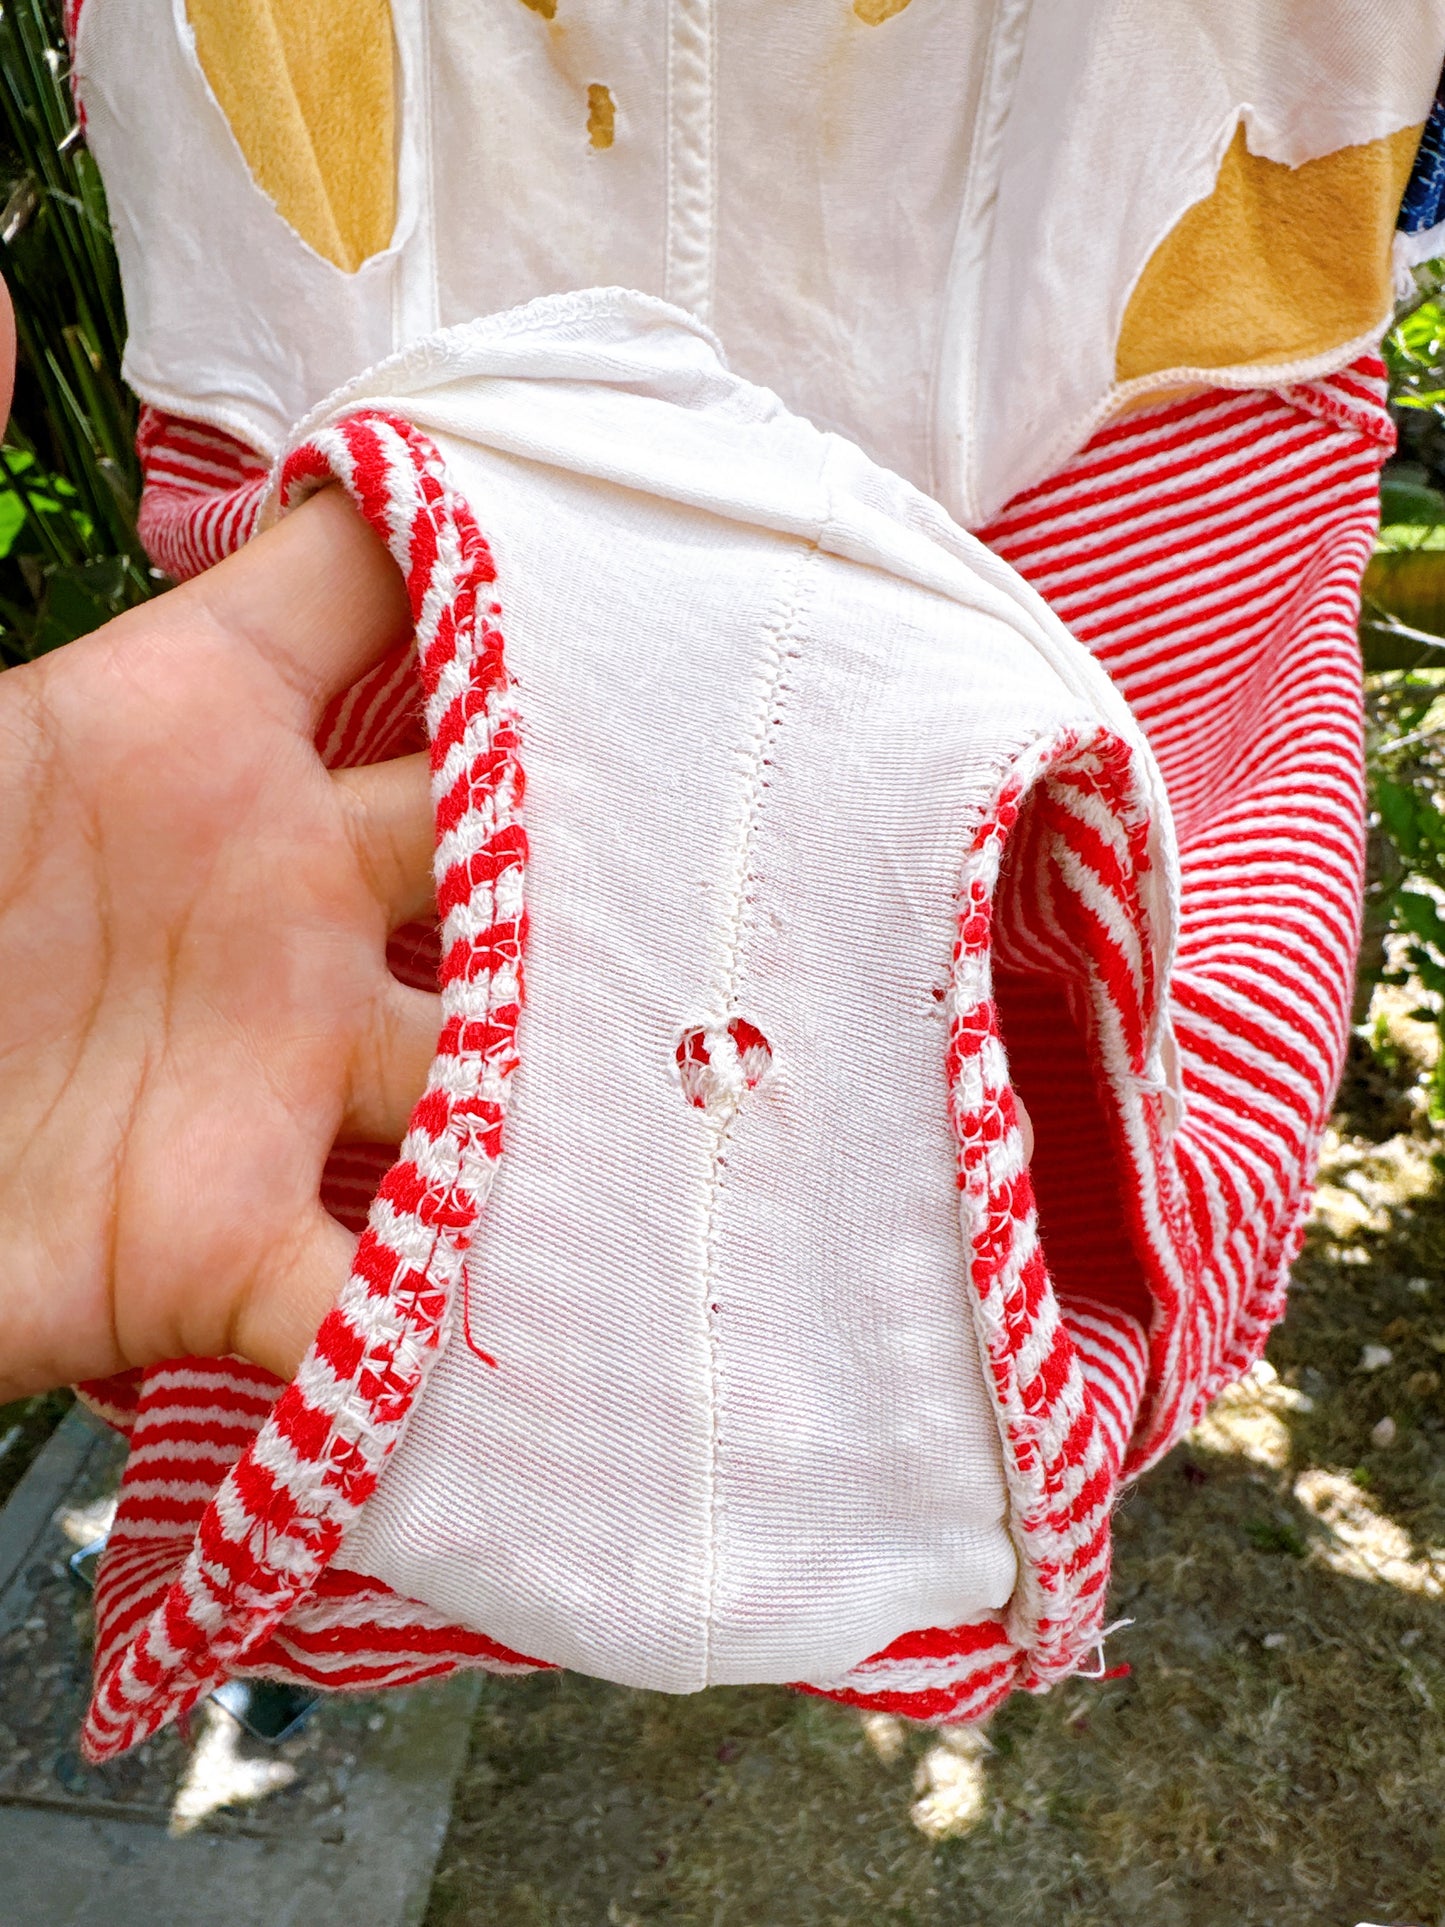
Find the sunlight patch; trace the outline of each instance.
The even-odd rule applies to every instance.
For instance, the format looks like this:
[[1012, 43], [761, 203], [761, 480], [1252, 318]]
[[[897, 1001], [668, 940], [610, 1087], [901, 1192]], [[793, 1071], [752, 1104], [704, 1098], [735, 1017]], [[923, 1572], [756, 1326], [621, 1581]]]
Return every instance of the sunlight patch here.
[[1283, 1470], [1289, 1463], [1292, 1442], [1285, 1415], [1308, 1413], [1314, 1404], [1308, 1396], [1284, 1384], [1268, 1361], [1258, 1360], [1244, 1377], [1219, 1395], [1189, 1436], [1200, 1448], [1244, 1459], [1271, 1470]]
[[1386, 1583], [1423, 1596], [1440, 1597], [1445, 1591], [1445, 1548], [1430, 1548], [1416, 1555], [1408, 1533], [1377, 1509], [1367, 1494], [1348, 1478], [1318, 1468], [1304, 1471], [1294, 1483], [1294, 1497], [1326, 1531], [1324, 1541], [1316, 1545], [1316, 1555], [1333, 1570], [1353, 1579]]
[[[1391, 1228], [1392, 1214], [1405, 1204], [1429, 1194], [1437, 1178], [1429, 1145], [1402, 1134], [1382, 1143], [1360, 1147], [1343, 1139], [1333, 1127], [1325, 1135], [1312, 1215], [1335, 1239], [1355, 1239], [1363, 1230], [1383, 1234]], [[1363, 1262], [1371, 1261], [1365, 1250]]]
[[109, 1495], [90, 1504], [63, 1509], [57, 1516], [57, 1523], [67, 1539], [76, 1547], [83, 1549], [106, 1537], [113, 1523], [117, 1507], [116, 1495]]
[[172, 1835], [186, 1835], [212, 1815], [225, 1808], [257, 1802], [293, 1783], [298, 1770], [286, 1761], [246, 1759], [241, 1754], [242, 1730], [232, 1716], [213, 1703], [207, 1703], [203, 1711], [204, 1729], [195, 1746], [171, 1807], [169, 1831]]
[[944, 1732], [920, 1763], [915, 1776], [915, 1790], [920, 1796], [909, 1810], [914, 1826], [932, 1841], [956, 1838], [974, 1829], [988, 1807], [985, 1757], [992, 1749], [985, 1736], [975, 1728], [959, 1728]]
[[902, 1755], [905, 1745], [905, 1731], [903, 1722], [893, 1715], [879, 1712], [862, 1715], [861, 1725], [865, 1740], [877, 1757], [886, 1765], [894, 1764]]

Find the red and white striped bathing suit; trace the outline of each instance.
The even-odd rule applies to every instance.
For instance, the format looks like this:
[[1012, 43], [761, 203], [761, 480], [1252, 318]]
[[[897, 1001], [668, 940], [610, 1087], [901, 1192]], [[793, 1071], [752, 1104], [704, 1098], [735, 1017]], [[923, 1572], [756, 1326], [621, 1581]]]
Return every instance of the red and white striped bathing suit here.
[[[1121, 1479], [1147, 1467], [1258, 1352], [1279, 1309], [1346, 1035], [1364, 839], [1354, 600], [1371, 539], [1378, 468], [1391, 440], [1379, 363], [1367, 357], [1326, 374], [1201, 391], [1125, 415], [990, 518], [980, 532], [1091, 649], [1142, 725], [1167, 790], [1179, 844], [1177, 951], [1160, 959], [1146, 899], [1162, 878], [1158, 826], [1127, 734], [1082, 727], [1005, 781], [980, 816], [963, 867], [953, 974], [939, 992], [939, 1111], [954, 1131], [981, 1377], [1000, 1427], [1013, 1593], [946, 1626], [911, 1625], [879, 1650], [787, 1675], [844, 1700], [925, 1718], [966, 1718], [1075, 1670], [1096, 1649], [1108, 1568], [1108, 1515]], [[506, 1166], [501, 1114], [528, 1023], [517, 1007], [527, 694], [512, 690], [504, 636], [519, 595], [478, 507], [404, 408], [345, 405], [282, 444], [280, 473], [221, 425], [228, 411], [208, 395], [199, 420], [152, 405], [142, 428], [145, 538], [161, 567], [189, 575], [245, 540], [270, 489], [286, 502], [328, 474], [344, 481], [407, 571], [417, 620], [424, 735], [411, 662], [385, 662], [332, 708], [320, 744], [331, 762], [375, 760], [431, 741], [439, 770], [472, 728], [471, 806], [487, 823], [464, 878], [441, 877], [444, 916], [505, 901], [506, 911], [443, 950], [443, 981], [482, 985], [491, 1001], [444, 1034], [435, 1081], [401, 1154], [344, 1150], [332, 1160], [327, 1201], [358, 1229], [380, 1181], [351, 1286], [291, 1389], [236, 1361], [179, 1361], [91, 1391], [132, 1438], [132, 1455], [98, 1593], [97, 1687], [87, 1745], [104, 1757], [142, 1738], [234, 1671], [335, 1686], [402, 1684], [466, 1663], [509, 1672], [539, 1663], [483, 1625], [388, 1587], [378, 1570], [418, 1570], [368, 1526], [393, 1493], [427, 1489], [427, 1375], [462, 1345], [493, 1357], [485, 1307], [463, 1319], [467, 1243], [485, 1255], [489, 1221], [456, 1158], [445, 1182], [426, 1161], [456, 1152]], [[753, 1071], [718, 1026], [698, 1032], [742, 1116]], [[106, 42], [97, 38], [81, 76], [102, 165]], [[462, 1144], [446, 1059], [491, 1092]], [[438, 953], [416, 929], [395, 938], [395, 967], [425, 982]], [[1038, 1135], [1031, 1179], [1019, 1171], [1011, 1088], [1026, 1101]], [[583, 1614], [539, 1662], [586, 1650]], [[113, 198], [127, 185], [110, 102]], [[419, 1268], [405, 1256], [415, 1235], [434, 1256]]]

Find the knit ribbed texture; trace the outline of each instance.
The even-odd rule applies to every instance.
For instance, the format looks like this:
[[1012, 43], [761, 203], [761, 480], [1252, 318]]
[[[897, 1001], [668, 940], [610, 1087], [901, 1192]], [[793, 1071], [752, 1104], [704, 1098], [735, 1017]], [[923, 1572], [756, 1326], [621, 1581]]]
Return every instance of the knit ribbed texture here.
[[[953, 978], [947, 989], [948, 1079], [979, 1332], [992, 1378], [1020, 1558], [1020, 1583], [1008, 1610], [959, 1628], [918, 1630], [820, 1690], [853, 1703], [930, 1719], [976, 1718], [1016, 1687], [1039, 1689], [1084, 1663], [1097, 1641], [1108, 1571], [1108, 1516], [1119, 1474], [1151, 1463], [1258, 1352], [1279, 1309], [1347, 1033], [1363, 846], [1360, 702], [1353, 626], [1388, 427], [1378, 362], [1282, 394], [1208, 395], [1121, 421], [985, 532], [1103, 660], [1147, 729], [1177, 813], [1183, 859], [1182, 938], [1172, 982], [1159, 985], [1137, 936], [1148, 826], [1124, 747], [1102, 729], [1043, 744], [995, 798], [967, 863]], [[532, 1662], [326, 1564], [373, 1485], [435, 1344], [459, 1221], [445, 1200], [460, 1141], [435, 1079], [378, 1208], [347, 1294], [288, 1392], [236, 1361], [186, 1361], [141, 1375], [121, 1510], [100, 1579], [96, 1701], [86, 1742], [96, 1758], [122, 1751], [236, 1669], [337, 1686], [405, 1682], [463, 1663], [509, 1671]], [[397, 423], [350, 422], [292, 460], [291, 487], [334, 470], [389, 539], [413, 591], [428, 719], [446, 783], [467, 703], [485, 721], [487, 782], [500, 785], [491, 876], [521, 880], [521, 833], [505, 819], [514, 762], [498, 640], [471, 695], [444, 687], [449, 637], [489, 575], [484, 546], [418, 438]], [[519, 902], [461, 952], [443, 933], [449, 983], [474, 982], [489, 1014], [452, 1032], [449, 1046], [490, 1053], [499, 1096], [467, 1143], [496, 1156], [516, 1011]], [[327, 720], [334, 755], [383, 744], [408, 726], [414, 702], [400, 661], [381, 668]], [[1147, 1077], [1142, 1044], [1155, 1000], [1167, 989], [1184, 1074], [1182, 1123]], [[1034, 1116], [1043, 1243], [1017, 1129], [1014, 1086]], [[1065, 1012], [1079, 1048], [1041, 1047], [1030, 1014]], [[185, 541], [160, 498], [178, 487], [152, 462], [151, 529]], [[119, 1417], [135, 1402], [135, 1378], [96, 1389]], [[353, 1207], [369, 1181], [360, 1167], [349, 1178]]]

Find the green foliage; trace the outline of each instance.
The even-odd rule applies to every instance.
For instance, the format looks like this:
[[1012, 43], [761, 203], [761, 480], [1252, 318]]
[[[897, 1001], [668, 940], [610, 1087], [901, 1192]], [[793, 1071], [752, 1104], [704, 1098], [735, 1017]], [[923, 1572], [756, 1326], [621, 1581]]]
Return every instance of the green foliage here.
[[119, 377], [125, 325], [119, 278], [100, 179], [77, 126], [56, 0], [12, 0], [0, 12], [0, 150], [4, 202], [0, 218], [0, 264], [14, 301], [19, 354], [15, 407], [0, 458], [0, 664], [27, 659], [88, 631], [153, 592], [157, 585], [135, 532], [139, 477], [134, 448], [136, 405]]
[[1436, 292], [1404, 316], [1385, 343], [1393, 407], [1401, 435], [1400, 457], [1391, 463], [1382, 488], [1382, 524], [1378, 551], [1367, 576], [1362, 631], [1370, 693], [1370, 767], [1376, 858], [1366, 921], [1378, 941], [1366, 945], [1364, 977], [1407, 986], [1418, 1001], [1413, 1015], [1436, 1026], [1443, 1048], [1430, 1078], [1430, 1109], [1437, 1119], [1445, 1118], [1445, 299]]
[[94, 526], [80, 508], [74, 486], [61, 477], [48, 476], [39, 470], [32, 454], [9, 448], [4, 456], [8, 486], [0, 487], [0, 561], [7, 557], [26, 530], [28, 518], [33, 515], [69, 519], [88, 539]]
[[1243, 1525], [1244, 1535], [1257, 1550], [1272, 1554], [1283, 1554], [1296, 1559], [1305, 1559], [1309, 1547], [1300, 1532], [1290, 1525], [1276, 1520], [1248, 1520]]
[[[1390, 374], [1392, 401], [1398, 409], [1433, 410], [1445, 402], [1445, 305], [1437, 294], [1421, 301], [1401, 318], [1385, 343], [1385, 355]], [[1439, 277], [1430, 276], [1427, 286]]]
[[1445, 300], [1434, 294], [1405, 315], [1384, 342], [1392, 407], [1401, 435], [1400, 454], [1387, 467], [1381, 490], [1381, 527], [1377, 551], [1366, 577], [1361, 633], [1367, 671], [1408, 670], [1429, 666], [1445, 667]]
[[[1398, 540], [1401, 546], [1415, 546], [1427, 535], [1445, 524], [1445, 494], [1431, 487], [1411, 472], [1387, 475], [1381, 487], [1381, 536], [1388, 547]], [[1397, 530], [1398, 539], [1390, 533]]]

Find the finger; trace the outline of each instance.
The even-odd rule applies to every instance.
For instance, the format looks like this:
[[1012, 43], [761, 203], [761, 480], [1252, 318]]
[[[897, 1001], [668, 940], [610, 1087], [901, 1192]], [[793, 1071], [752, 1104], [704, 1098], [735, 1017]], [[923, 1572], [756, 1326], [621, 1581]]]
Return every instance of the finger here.
[[411, 1113], [422, 1094], [435, 1056], [443, 1019], [441, 996], [409, 987], [389, 978], [373, 1009], [370, 1022], [354, 1054], [349, 1079], [345, 1115], [340, 1134], [341, 1141], [396, 1143], [405, 1135]]
[[1032, 1161], [1035, 1145], [1035, 1137], [1032, 1122], [1028, 1112], [1022, 1103], [1015, 1098], [1018, 1123], [1023, 1145], [1023, 1154], [1025, 1165]]
[[402, 576], [384, 546], [339, 487], [327, 487], [225, 561], [175, 592], [177, 617], [188, 603], [197, 603], [226, 634], [263, 657], [301, 699], [313, 720], [328, 701], [410, 634], [412, 625]]
[[350, 1270], [357, 1240], [316, 1203], [285, 1248], [269, 1252], [264, 1273], [253, 1280], [242, 1299], [233, 1324], [231, 1350], [285, 1379], [292, 1379], [328, 1310], [336, 1301]]
[[422, 917], [434, 911], [435, 893], [432, 868], [435, 837], [431, 805], [429, 760], [425, 752], [379, 764], [336, 771], [333, 780], [350, 807], [350, 825], [358, 861], [373, 894], [387, 913], [388, 929]]

